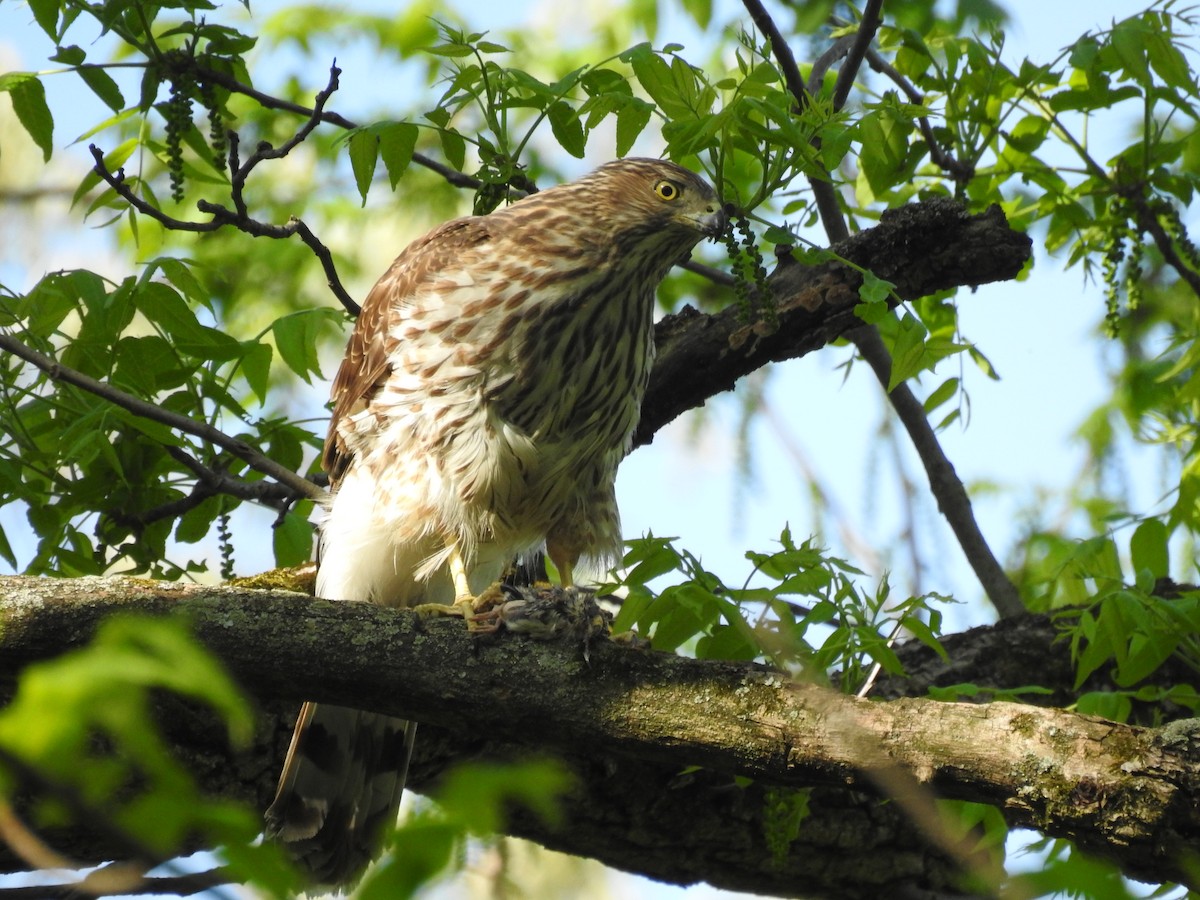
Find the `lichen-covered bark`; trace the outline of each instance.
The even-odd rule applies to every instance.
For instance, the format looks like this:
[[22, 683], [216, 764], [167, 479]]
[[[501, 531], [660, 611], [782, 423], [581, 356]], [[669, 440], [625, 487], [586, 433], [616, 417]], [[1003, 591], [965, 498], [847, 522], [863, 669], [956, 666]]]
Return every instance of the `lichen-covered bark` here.
[[[1060, 710], [1006, 703], [974, 705], [910, 698], [884, 702], [859, 701], [817, 686], [798, 684], [764, 667], [693, 660], [605, 643], [593, 647], [589, 664], [577, 647], [540, 644], [516, 637], [473, 638], [454, 620], [419, 621], [413, 615], [364, 604], [335, 604], [288, 593], [166, 585], [121, 578], [59, 581], [0, 578], [0, 681], [11, 678], [25, 665], [85, 640], [102, 617], [120, 609], [182, 615], [250, 692], [272, 710], [304, 698], [358, 705], [423, 721], [424, 748], [412, 772], [415, 787], [428, 786], [451, 760], [532, 749], [562, 756], [582, 776], [563, 829], [517, 820], [513, 830], [549, 845], [672, 881], [700, 881], [768, 893], [863, 897], [909, 870], [915, 886], [945, 888], [952, 882], [954, 848], [933, 849], [906, 821], [930, 795], [977, 800], [1001, 807], [1011, 822], [1070, 837], [1118, 861], [1131, 875], [1187, 881], [1181, 860], [1200, 832], [1200, 733], [1187, 722], [1156, 730], [1130, 727]], [[230, 764], [221, 751], [189, 735], [189, 715], [176, 712], [168, 728], [211, 788], [264, 802], [272, 787], [284, 732], [266, 729], [253, 751]], [[813, 817], [783, 863], [773, 865], [763, 837], [762, 790], [820, 787]], [[848, 841], [841, 855], [825, 847], [849, 808], [872, 838], [870, 853]], [[756, 780], [751, 790], [733, 786], [735, 774]], [[690, 766], [703, 766], [705, 774], [679, 779]], [[887, 810], [865, 794], [888, 797]]]

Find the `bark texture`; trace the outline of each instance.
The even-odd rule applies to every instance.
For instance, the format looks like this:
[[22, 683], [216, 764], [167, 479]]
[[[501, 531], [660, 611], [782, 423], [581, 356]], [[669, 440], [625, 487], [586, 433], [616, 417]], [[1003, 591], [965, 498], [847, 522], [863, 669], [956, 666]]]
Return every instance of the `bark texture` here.
[[[771, 362], [799, 357], [820, 348], [863, 323], [853, 312], [862, 278], [858, 271], [838, 261], [807, 267], [784, 254], [768, 281], [777, 322], [745, 321], [735, 306], [709, 316], [689, 307], [658, 322], [655, 336], [657, 355], [635, 436], [635, 446], [651, 442], [656, 431], [689, 409], [702, 405], [709, 397], [732, 389], [737, 380]], [[1031, 242], [1027, 235], [1012, 230], [998, 206], [979, 214], [969, 214], [961, 204], [944, 197], [883, 212], [880, 223], [830, 248], [839, 256], [894, 284], [899, 299], [912, 300], [956, 287], [975, 286], [1015, 278], [1031, 257]]]
[[[784, 895], [868, 897], [890, 892], [952, 891], [965, 852], [932, 831], [912, 827], [934, 796], [977, 800], [1000, 807], [1010, 822], [1067, 837], [1118, 862], [1131, 876], [1189, 882], [1184, 857], [1200, 847], [1200, 724], [1186, 720], [1157, 729], [1130, 727], [1057, 709], [1010, 703], [942, 703], [915, 698], [862, 702], [818, 686], [801, 684], [763, 666], [699, 661], [599, 641], [586, 662], [579, 646], [539, 643], [518, 636], [470, 637], [458, 620], [428, 620], [367, 604], [335, 604], [281, 591], [187, 587], [123, 578], [62, 580], [0, 578], [0, 683], [9, 682], [26, 665], [85, 641], [102, 618], [120, 609], [182, 616], [266, 710], [285, 713], [283, 726], [267, 718], [253, 750], [233, 759], [189, 709], [167, 705], [166, 728], [207, 788], [266, 805], [284, 747], [292, 703], [304, 698], [355, 705], [424, 722], [413, 787], [427, 789], [450, 761], [539, 751], [561, 756], [580, 778], [560, 830], [518, 817], [511, 830], [545, 844], [676, 883], [706, 881], [724, 887]], [[813, 812], [783, 858], [776, 859], [768, 843], [771, 801], [783, 790], [814, 787]], [[72, 830], [55, 836], [79, 855], [95, 858], [114, 852], [97, 839]], [[733, 776], [754, 778], [751, 788], [736, 787]]]

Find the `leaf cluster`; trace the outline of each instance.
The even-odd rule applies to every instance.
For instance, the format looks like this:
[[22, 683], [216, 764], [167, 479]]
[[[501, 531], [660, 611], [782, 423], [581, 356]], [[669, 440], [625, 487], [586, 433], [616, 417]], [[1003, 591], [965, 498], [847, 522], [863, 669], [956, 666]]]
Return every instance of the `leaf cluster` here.
[[[30, 368], [19, 356], [4, 355], [0, 383], [0, 419], [11, 439], [0, 448], [0, 505], [23, 500], [40, 545], [28, 571], [76, 575], [99, 574], [118, 562], [163, 578], [205, 568], [203, 562], [171, 563], [167, 541], [191, 545], [207, 536], [216, 518], [231, 511], [237, 502], [210, 482], [218, 475], [241, 480], [249, 492], [266, 485], [245, 460], [117, 402], [103, 402], [76, 388], [56, 384], [49, 373]], [[188, 264], [165, 256], [115, 285], [83, 270], [48, 274], [28, 294], [0, 298], [0, 326], [19, 330], [27, 346], [112, 389], [114, 398], [131, 397], [210, 426], [240, 423], [233, 439], [257, 445], [263, 453], [292, 470], [301, 469], [319, 445], [310, 432], [284, 419], [257, 419], [250, 413], [250, 402], [266, 403], [274, 351], [303, 378], [316, 368], [316, 348], [322, 323], [330, 322], [327, 309], [278, 319], [270, 333], [240, 341], [202, 320], [216, 321], [207, 294]], [[305, 520], [306, 505], [291, 507], [275, 498], [282, 517], [276, 532], [276, 558], [294, 564], [308, 558], [310, 541]], [[12, 545], [0, 530], [0, 555], [16, 566]], [[59, 497], [58, 503], [45, 503], [46, 495]]]
[[[772, 553], [747, 552], [753, 571], [740, 588], [729, 587], [689, 552], [675, 548], [674, 540], [650, 536], [630, 542], [622, 572], [600, 590], [621, 596], [621, 607], [613, 623], [614, 633], [633, 632], [660, 651], [686, 650], [701, 658], [768, 661], [807, 680], [827, 681], [836, 671], [842, 690], [858, 690], [875, 664], [890, 674], [902, 675], [902, 665], [890, 646], [901, 632], [921, 640], [937, 651], [942, 614], [935, 604], [946, 599], [933, 594], [901, 599], [893, 597], [886, 577], [872, 592], [863, 591], [854, 580], [864, 573], [807, 540], [797, 544], [787, 528], [779, 535], [780, 548]], [[651, 582], [668, 576], [673, 583], [657, 589]]]
[[172, 755], [154, 723], [151, 700], [158, 692], [168, 692], [201, 703], [213, 711], [235, 745], [249, 742], [254, 727], [250, 708], [221, 666], [195, 643], [179, 620], [120, 615], [105, 621], [89, 645], [48, 662], [32, 665], [23, 672], [11, 702], [0, 713], [0, 795], [11, 802], [18, 792], [33, 799], [26, 814], [38, 829], [74, 822], [98, 826], [146, 869], [171, 858], [199, 835], [213, 846], [226, 846], [229, 864], [238, 877], [281, 895], [296, 889], [296, 878], [276, 846], [254, 843], [261, 828], [257, 814], [230, 802], [201, 794], [188, 770]]

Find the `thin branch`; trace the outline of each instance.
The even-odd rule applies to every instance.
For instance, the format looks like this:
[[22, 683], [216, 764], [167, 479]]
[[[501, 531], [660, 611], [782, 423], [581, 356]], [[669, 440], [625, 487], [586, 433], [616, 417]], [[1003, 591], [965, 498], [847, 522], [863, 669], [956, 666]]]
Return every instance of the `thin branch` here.
[[232, 437], [210, 425], [171, 411], [96, 380], [85, 374], [62, 365], [55, 360], [29, 347], [11, 335], [0, 334], [0, 347], [40, 369], [55, 381], [72, 385], [143, 418], [162, 423], [175, 430], [192, 435], [230, 452], [256, 470], [273, 478], [300, 496], [319, 501], [326, 496], [326, 492], [312, 482], [272, 460], [246, 442]]
[[833, 106], [835, 111], [843, 108], [868, 48], [873, 40], [881, 20], [883, 0], [868, 0], [861, 22], [843, 65], [839, 72], [833, 95]]
[[[104, 153], [93, 143], [89, 148], [94, 160], [93, 171], [123, 199], [139, 212], [157, 221], [170, 230], [198, 233], [214, 232], [225, 226], [232, 226], [252, 236], [285, 239], [297, 234], [316, 255], [324, 270], [329, 287], [348, 312], [356, 316], [359, 308], [340, 283], [329, 249], [317, 238], [304, 222], [295, 216], [291, 217], [286, 225], [272, 225], [250, 218], [247, 213], [240, 193], [234, 194], [234, 201], [241, 211], [233, 211], [221, 205], [202, 200], [198, 201], [197, 208], [213, 217], [204, 223], [175, 218], [139, 197], [126, 182], [123, 168], [113, 174], [104, 161]], [[231, 152], [235, 154], [236, 139], [231, 138]]]
[[768, 38], [772, 53], [776, 57], [786, 84], [797, 104], [797, 111], [801, 111], [808, 105], [810, 98], [807, 89], [789, 45], [776, 25], [773, 19], [759, 0], [742, 0], [756, 27]]
[[845, 35], [819, 56], [812, 66], [807, 84], [807, 91], [809, 95], [814, 95], [819, 92], [827, 72], [834, 63], [845, 57], [856, 40], [856, 35]]
[[736, 279], [728, 272], [689, 259], [678, 266], [685, 270], [701, 276], [722, 287], [733, 288], [736, 284]]
[[[173, 217], [138, 196], [126, 182], [123, 169], [113, 174], [105, 162], [103, 152], [93, 144], [89, 146], [94, 162], [93, 171], [133, 208], [172, 230], [197, 233], [209, 233], [228, 225], [253, 236], [283, 239], [296, 235], [310, 248], [322, 266], [329, 288], [348, 312], [356, 316], [360, 308], [341, 284], [331, 253], [304, 222], [294, 216], [283, 226], [265, 224], [250, 217], [244, 197], [245, 184], [249, 176], [262, 161], [282, 159], [305, 140], [323, 119], [325, 104], [338, 88], [340, 71], [334, 64], [326, 88], [319, 92], [304, 124], [286, 141], [277, 148], [267, 142], [260, 142], [251, 156], [242, 164], [239, 157], [239, 139], [236, 132], [230, 132], [228, 158], [231, 175], [231, 199], [235, 210], [204, 200], [197, 202], [197, 209], [212, 216], [208, 222], [194, 222]], [[201, 67], [204, 74], [212, 71]]]
[[[319, 121], [349, 130], [360, 127], [357, 123], [337, 113], [314, 109], [266, 94], [240, 82], [228, 74], [198, 65], [198, 71], [202, 77], [231, 91], [252, 98], [264, 108], [290, 112], [303, 116], [316, 117]], [[453, 186], [476, 190], [483, 185], [478, 179], [455, 170], [419, 152], [414, 152], [412, 161], [438, 174]]]
[[[0, 763], [18, 784], [54, 798], [65, 806], [77, 821], [85, 822], [121, 847], [123, 854], [136, 859], [138, 864], [150, 866], [164, 861], [160, 855], [118, 824], [109, 816], [93, 807], [76, 788], [47, 776], [34, 766], [4, 747], [0, 745]], [[42, 845], [39, 838], [34, 854], [53, 856], [52, 867], [59, 868], [63, 863], [72, 864], [70, 860]]]
[[109, 170], [105, 161], [103, 151], [94, 144], [90, 144], [89, 149], [94, 161], [93, 172], [104, 181], [123, 199], [139, 212], [155, 220], [172, 230], [199, 233], [206, 233], [218, 230], [224, 224], [213, 220], [206, 222], [195, 222], [177, 219], [168, 215], [133, 192], [126, 183], [123, 167], [114, 173]]
[[163, 448], [170, 456], [193, 472], [197, 480], [187, 495], [137, 514], [127, 514], [112, 510], [106, 514], [120, 525], [142, 528], [157, 521], [179, 518], [213, 497], [225, 495], [284, 512], [301, 496], [283, 484], [269, 480], [247, 481], [205, 466], [181, 448], [168, 445]]
[[[920, 401], [905, 384], [901, 383], [887, 395], [897, 415], [904, 426], [925, 468], [938, 508], [949, 524], [988, 598], [1002, 617], [1018, 615], [1026, 610], [1016, 587], [992, 552], [978, 525], [968, 493], [939, 442]], [[890, 383], [892, 359], [875, 327], [862, 327], [848, 335], [884, 387]]]
[[[941, 447], [920, 403], [906, 383], [902, 383], [888, 393], [888, 397], [910, 436], [926, 470], [939, 509], [947, 519], [989, 600], [1003, 617], [1025, 611], [1017, 589], [1003, 570], [980, 531], [966, 491]], [[881, 21], [882, 0], [869, 0], [860, 23], [856, 40], [838, 77], [834, 108], [840, 109]], [[831, 181], [811, 176], [809, 180], [825, 231], [832, 244], [847, 240], [849, 232]], [[887, 390], [890, 379], [892, 360], [875, 326], [864, 326], [847, 334]], [[808, 101], [808, 95], [794, 58], [786, 47], [772, 39], [772, 48], [787, 83], [800, 106]], [[759, 28], [769, 35], [778, 34], [778, 30], [758, 0], [743, 0]]]
[[96, 890], [100, 885], [93, 880], [89, 883], [90, 875], [78, 882], [58, 884], [0, 888], [0, 900], [78, 900], [85, 896], [102, 896], [112, 894], [131, 895], [170, 895], [189, 896], [231, 883], [232, 877], [227, 870], [218, 868], [202, 872], [183, 875], [139, 878], [135, 883], [122, 885], [117, 889]]

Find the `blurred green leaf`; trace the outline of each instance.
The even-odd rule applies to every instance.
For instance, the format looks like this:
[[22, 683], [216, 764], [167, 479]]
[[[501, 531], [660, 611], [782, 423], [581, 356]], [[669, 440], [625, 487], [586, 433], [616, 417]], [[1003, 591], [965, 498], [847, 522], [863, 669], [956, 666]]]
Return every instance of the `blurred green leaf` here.
[[0, 76], [0, 92], [5, 92], [9, 94], [13, 110], [22, 126], [37, 146], [42, 150], [43, 160], [48, 162], [53, 152], [53, 118], [46, 101], [45, 89], [36, 74], [24, 72], [10, 72]]

